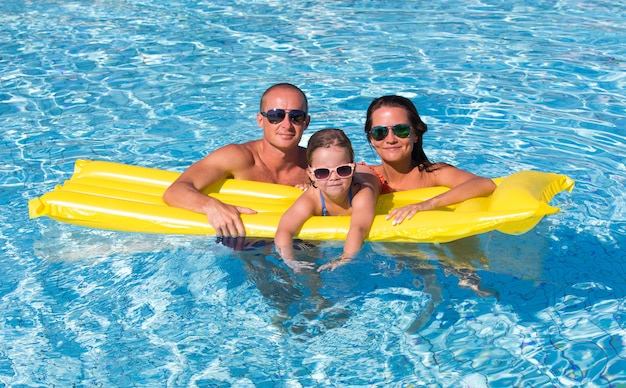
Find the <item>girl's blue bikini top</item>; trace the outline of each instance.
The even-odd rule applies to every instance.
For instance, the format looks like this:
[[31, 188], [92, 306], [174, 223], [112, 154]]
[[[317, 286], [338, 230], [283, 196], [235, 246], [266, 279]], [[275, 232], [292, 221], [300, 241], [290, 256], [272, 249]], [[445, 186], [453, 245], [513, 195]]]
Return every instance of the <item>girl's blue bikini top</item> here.
[[[320, 197], [322, 205], [322, 216], [328, 216], [328, 212], [325, 205], [325, 200], [320, 190]], [[353, 196], [352, 191], [352, 187], [350, 187], [349, 190], [349, 198], [350, 206], [352, 206], [352, 198]]]

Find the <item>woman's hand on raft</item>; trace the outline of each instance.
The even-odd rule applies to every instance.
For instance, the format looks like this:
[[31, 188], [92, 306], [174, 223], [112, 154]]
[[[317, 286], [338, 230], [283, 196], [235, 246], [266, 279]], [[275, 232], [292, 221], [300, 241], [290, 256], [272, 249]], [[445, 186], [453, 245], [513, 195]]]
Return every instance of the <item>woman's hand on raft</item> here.
[[422, 202], [413, 204], [398, 208], [392, 209], [386, 217], [386, 220], [392, 220], [392, 225], [397, 225], [401, 223], [406, 219], [410, 219], [416, 214], [421, 211], [425, 211], [432, 210], [435, 208], [434, 204], [429, 200]]

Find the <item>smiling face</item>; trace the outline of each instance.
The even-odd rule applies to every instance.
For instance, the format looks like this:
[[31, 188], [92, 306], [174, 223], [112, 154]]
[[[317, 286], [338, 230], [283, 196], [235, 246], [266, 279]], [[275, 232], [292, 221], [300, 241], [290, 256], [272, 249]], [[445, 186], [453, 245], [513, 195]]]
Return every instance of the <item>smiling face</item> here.
[[[387, 135], [383, 140], [370, 139], [371, 143], [382, 160], [387, 163], [393, 163], [397, 162], [410, 161], [413, 148], [417, 138], [413, 129], [407, 138], [401, 138], [395, 135], [391, 129]], [[407, 111], [400, 107], [393, 107], [383, 106], [373, 111], [371, 117], [372, 123], [372, 127], [383, 126], [390, 128], [395, 125], [400, 124], [404, 124], [411, 125]]]
[[304, 131], [308, 126], [310, 120], [309, 115], [301, 125], [290, 120], [288, 112], [294, 110], [301, 110], [307, 112], [307, 104], [305, 98], [299, 90], [291, 87], [283, 86], [268, 91], [262, 100], [261, 111], [266, 112], [273, 109], [281, 109], [286, 111], [284, 119], [277, 123], [272, 123], [260, 113], [257, 114], [257, 120], [258, 124], [264, 131], [264, 138], [273, 146], [284, 151], [297, 147], [300, 141]]
[[[352, 184], [352, 175], [345, 177], [341, 177], [336, 170], [339, 166], [351, 165], [354, 172], [354, 166], [349, 151], [342, 147], [332, 145], [328, 147], [317, 148], [312, 154], [310, 165], [307, 171], [312, 182], [323, 192], [330, 198], [336, 197], [347, 192]], [[317, 179], [314, 173], [315, 169], [325, 168], [331, 170], [329, 177], [326, 179]]]

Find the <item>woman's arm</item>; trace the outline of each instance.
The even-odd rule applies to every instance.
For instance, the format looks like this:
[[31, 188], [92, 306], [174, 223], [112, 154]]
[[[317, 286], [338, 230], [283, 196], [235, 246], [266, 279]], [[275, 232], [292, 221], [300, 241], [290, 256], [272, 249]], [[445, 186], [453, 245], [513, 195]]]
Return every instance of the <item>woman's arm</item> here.
[[422, 202], [391, 210], [386, 218], [393, 219], [393, 225], [399, 224], [406, 219], [411, 219], [417, 212], [422, 211], [431, 210], [462, 202], [468, 199], [490, 195], [495, 190], [496, 186], [491, 179], [479, 176], [452, 166], [446, 166], [429, 174], [434, 174], [433, 186], [443, 186], [451, 188], [446, 192]]

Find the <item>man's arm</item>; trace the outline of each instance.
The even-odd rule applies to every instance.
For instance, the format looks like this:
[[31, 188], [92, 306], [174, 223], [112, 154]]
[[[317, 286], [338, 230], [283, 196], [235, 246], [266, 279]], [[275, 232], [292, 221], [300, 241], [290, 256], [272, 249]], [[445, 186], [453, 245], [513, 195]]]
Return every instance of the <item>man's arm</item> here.
[[208, 196], [200, 191], [228, 177], [235, 177], [238, 172], [253, 168], [254, 160], [245, 147], [238, 145], [227, 145], [213, 152], [192, 165], [180, 175], [164, 193], [163, 199], [167, 204], [205, 214], [209, 222], [215, 230], [217, 235], [224, 236], [245, 236], [245, 229], [239, 213], [252, 214], [256, 212], [252, 209], [225, 204], [218, 200]]

